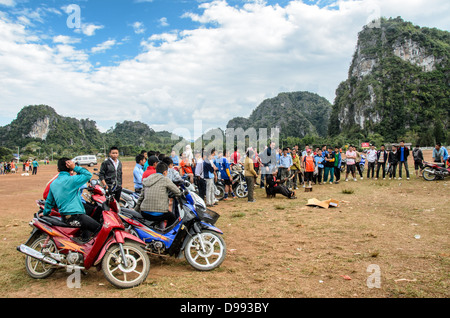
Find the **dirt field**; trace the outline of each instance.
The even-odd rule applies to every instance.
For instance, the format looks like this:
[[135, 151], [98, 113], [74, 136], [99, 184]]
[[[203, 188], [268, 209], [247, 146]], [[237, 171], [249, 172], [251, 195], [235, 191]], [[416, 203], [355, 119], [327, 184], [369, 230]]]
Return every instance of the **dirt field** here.
[[[48, 180], [56, 174], [56, 165], [40, 166], [37, 176], [24, 177], [20, 174], [0, 176], [0, 195], [3, 206], [0, 213], [0, 293], [2, 297], [39, 298], [43, 297], [170, 298], [339, 298], [432, 297], [449, 298], [450, 269], [449, 214], [449, 181], [427, 182], [414, 176], [413, 167], [410, 166], [411, 180], [361, 180], [314, 186], [312, 193], [304, 193], [302, 187], [297, 193], [298, 200], [288, 200], [281, 196], [268, 200], [261, 189], [256, 190], [256, 203], [248, 203], [244, 200], [222, 202], [214, 209], [222, 215], [216, 225], [224, 231], [224, 238], [227, 244], [227, 256], [221, 267], [211, 272], [197, 272], [184, 260], [151, 258], [151, 271], [144, 284], [132, 290], [117, 290], [108, 283], [101, 273], [92, 268], [82, 280], [80, 289], [69, 289], [66, 283], [68, 275], [62, 269], [46, 280], [33, 280], [27, 275], [24, 264], [24, 256], [14, 249], [26, 241], [31, 230], [28, 224], [37, 208], [34, 200], [39, 199]], [[340, 201], [339, 207], [327, 209], [306, 207], [309, 198], [324, 200], [332, 198]], [[124, 167], [125, 187], [132, 188], [132, 176], [133, 162], [125, 162]], [[376, 274], [380, 279], [378, 286], [375, 278]]]

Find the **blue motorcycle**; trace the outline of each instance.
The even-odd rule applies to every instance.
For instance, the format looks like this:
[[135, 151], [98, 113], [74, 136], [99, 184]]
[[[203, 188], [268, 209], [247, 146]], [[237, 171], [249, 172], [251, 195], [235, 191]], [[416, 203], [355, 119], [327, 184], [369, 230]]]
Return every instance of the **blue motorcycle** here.
[[125, 208], [121, 208], [119, 215], [125, 225], [127, 231], [136, 236], [146, 243], [146, 249], [147, 253], [155, 255], [164, 255], [173, 256], [179, 258], [183, 258], [183, 253], [188, 263], [196, 269], [202, 271], [210, 271], [220, 266], [224, 260], [226, 255], [226, 245], [222, 237], [223, 232], [214, 225], [220, 216], [212, 210], [207, 209], [205, 203], [195, 192], [191, 192], [181, 185], [182, 193], [180, 199], [174, 199], [174, 207], [173, 212], [175, 219], [173, 223], [163, 230], [159, 229], [161, 218], [139, 213], [137, 211]]

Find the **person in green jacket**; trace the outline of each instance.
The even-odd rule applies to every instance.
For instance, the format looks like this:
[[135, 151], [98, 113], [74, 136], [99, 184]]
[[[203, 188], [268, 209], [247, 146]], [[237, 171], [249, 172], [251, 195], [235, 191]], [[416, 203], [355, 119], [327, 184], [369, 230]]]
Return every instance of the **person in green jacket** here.
[[[80, 227], [82, 231], [82, 238], [86, 240], [89, 236], [88, 232], [95, 233], [99, 228], [101, 224], [86, 214], [79, 192], [81, 186], [91, 179], [92, 175], [87, 169], [77, 166], [73, 161], [68, 158], [61, 158], [58, 162], [58, 168], [59, 174], [57, 178], [51, 183], [43, 213], [45, 217], [51, 213], [52, 208], [57, 207], [63, 221], [71, 227]], [[72, 170], [77, 175], [71, 175]]]

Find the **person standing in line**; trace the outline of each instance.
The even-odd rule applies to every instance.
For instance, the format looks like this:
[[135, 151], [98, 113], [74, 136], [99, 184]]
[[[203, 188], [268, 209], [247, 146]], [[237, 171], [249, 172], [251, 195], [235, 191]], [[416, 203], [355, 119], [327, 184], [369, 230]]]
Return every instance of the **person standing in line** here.
[[308, 182], [308, 186], [311, 188], [313, 179], [315, 167], [315, 163], [314, 156], [311, 150], [308, 147], [306, 156], [303, 157], [302, 161], [302, 165], [305, 172], [305, 178], [303, 187], [306, 187], [306, 182]]
[[37, 169], [38, 171], [39, 164], [36, 158], [35, 157], [32, 163], [32, 167], [33, 167], [32, 171], [32, 175], [37, 175]]
[[197, 152], [196, 151], [195, 158], [196, 162], [194, 174], [195, 174], [195, 178], [196, 184], [198, 188], [199, 194], [199, 195], [204, 201], [206, 198], [206, 182], [204, 178], [204, 164], [203, 153]]
[[[423, 166], [424, 168], [423, 161], [424, 163], [423, 153], [418, 144], [415, 147], [412, 152], [414, 161], [414, 165], [416, 177], [417, 177], [421, 176], [422, 174]], [[420, 176], [419, 174], [419, 168], [420, 169]]]
[[325, 185], [328, 181], [328, 175], [330, 175], [329, 183], [333, 185], [334, 179], [334, 169], [336, 159], [331, 147], [329, 148], [328, 149], [327, 154], [324, 159], [325, 159], [324, 166], [325, 172], [323, 181]]
[[[235, 198], [235, 195], [232, 188], [232, 183], [230, 167], [230, 162], [228, 158], [228, 152], [224, 149], [223, 156], [221, 159], [220, 170], [220, 175], [223, 181], [224, 185], [224, 201]], [[231, 195], [231, 198], [228, 196]]]
[[213, 162], [215, 154], [215, 149], [213, 149], [209, 155], [204, 159], [203, 166], [203, 176], [205, 180], [206, 186], [205, 196], [206, 198], [205, 202], [207, 206], [212, 207], [215, 203], [215, 182], [216, 172], [217, 168], [215, 166]]
[[133, 179], [135, 191], [137, 193], [141, 193], [143, 187], [142, 180], [143, 175], [144, 171], [143, 169], [146, 159], [144, 155], [142, 154], [138, 154], [135, 159], [136, 163], [136, 164], [133, 170]]
[[410, 179], [409, 172], [408, 164], [407, 159], [409, 155], [409, 148], [404, 145], [404, 141], [403, 140], [400, 142], [400, 146], [398, 149], [397, 153], [399, 165], [399, 180], [403, 179], [402, 178], [402, 164], [405, 168], [407, 179], [408, 180]]
[[397, 148], [396, 146], [392, 146], [392, 148], [390, 152], [389, 153], [388, 159], [389, 165], [389, 181], [392, 178], [396, 179], [396, 171], [398, 163], [398, 159], [397, 152], [398, 154]]
[[[377, 157], [377, 150], [376, 150], [374, 145], [372, 143], [370, 147], [370, 148], [367, 152], [367, 163], [368, 161], [367, 177], [368, 179], [371, 178], [373, 179], [375, 176], [375, 168]], [[370, 178], [370, 174], [372, 174], [372, 175]]]
[[290, 168], [292, 165], [292, 158], [288, 153], [288, 149], [284, 148], [281, 155], [280, 156], [279, 163], [280, 177], [282, 180], [287, 179], [286, 184], [286, 185], [289, 189], [291, 187], [290, 174]]
[[341, 169], [342, 159], [341, 153], [339, 149], [339, 147], [335, 147], [334, 150], [334, 155], [335, 159], [334, 166], [334, 175], [336, 179], [335, 180], [335, 184], [338, 184], [340, 180]]
[[122, 190], [122, 162], [118, 159], [119, 155], [119, 149], [114, 146], [109, 149], [109, 158], [104, 161], [101, 165], [99, 173], [99, 179], [103, 186], [111, 190], [114, 186], [114, 196], [116, 201], [119, 202]]
[[380, 168], [382, 168], [382, 173], [383, 180], [385, 180], [386, 172], [386, 164], [388, 161], [388, 154], [386, 150], [384, 145], [381, 145], [379, 151], [377, 151], [377, 169], [376, 176], [375, 180], [378, 180]]
[[234, 153], [232, 155], [232, 161], [234, 165], [238, 164], [241, 158], [241, 156], [238, 151], [238, 147], [236, 145], [234, 148]]
[[314, 184], [318, 184], [317, 183], [320, 185], [323, 184], [322, 181], [323, 173], [324, 169], [324, 165], [325, 159], [322, 154], [322, 150], [320, 148], [317, 153], [317, 154], [314, 155], [315, 167], [314, 177], [313, 178]]
[[295, 190], [298, 189], [297, 184], [297, 178], [300, 184], [301, 182], [301, 174], [299, 174], [301, 169], [300, 166], [300, 158], [297, 154], [297, 150], [294, 148], [292, 151], [292, 164], [291, 169], [292, 175], [293, 187]]
[[247, 184], [248, 192], [248, 202], [255, 202], [254, 195], [254, 189], [256, 180], [258, 175], [254, 169], [254, 164], [252, 159], [253, 155], [254, 154], [252, 150], [248, 150], [246, 154], [246, 157], [244, 161], [244, 176]]
[[363, 180], [363, 175], [361, 167], [364, 167], [365, 163], [365, 158], [364, 154], [361, 154], [361, 153], [357, 151], [356, 147], [353, 146], [353, 149], [356, 153], [357, 154], [355, 166], [360, 176], [361, 180]]
[[348, 150], [346, 152], [346, 162], [347, 168], [345, 181], [347, 182], [349, 173], [351, 173], [354, 181], [357, 181], [356, 176], [356, 162], [357, 154], [353, 146], [350, 146]]

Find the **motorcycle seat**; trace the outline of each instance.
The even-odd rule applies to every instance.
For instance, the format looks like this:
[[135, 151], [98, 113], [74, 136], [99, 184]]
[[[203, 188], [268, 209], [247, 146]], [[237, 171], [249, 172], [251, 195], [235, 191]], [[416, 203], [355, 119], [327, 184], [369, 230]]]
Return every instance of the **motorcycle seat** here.
[[127, 214], [135, 218], [142, 219], [143, 219], [143, 218], [142, 214], [132, 209], [128, 209], [128, 208], [121, 207], [121, 211], [123, 214]]
[[74, 226], [71, 226], [62, 221], [60, 217], [52, 216], [42, 216], [41, 219], [52, 226], [70, 228]]
[[135, 192], [127, 189], [122, 188], [122, 192], [126, 193], [124, 194], [129, 194], [130, 195], [134, 193]]

